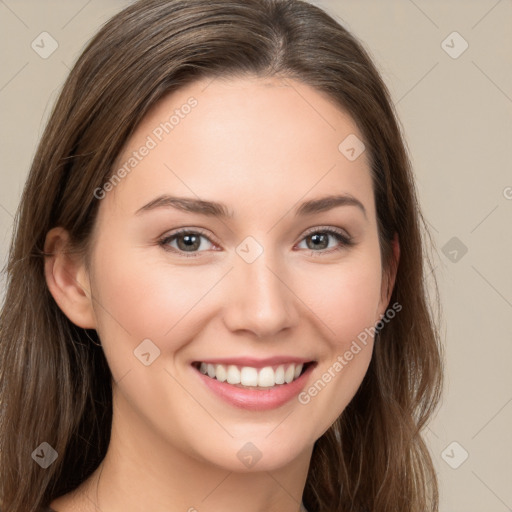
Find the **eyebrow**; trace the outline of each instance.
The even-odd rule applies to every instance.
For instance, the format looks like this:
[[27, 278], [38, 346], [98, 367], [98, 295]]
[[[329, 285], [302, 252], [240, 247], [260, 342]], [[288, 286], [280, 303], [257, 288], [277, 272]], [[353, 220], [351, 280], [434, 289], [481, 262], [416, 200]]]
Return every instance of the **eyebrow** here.
[[[159, 208], [166, 208], [171, 207], [182, 211], [194, 213], [212, 217], [227, 218], [234, 218], [233, 212], [228, 210], [227, 206], [222, 203], [198, 199], [173, 196], [165, 194], [154, 199], [136, 211], [136, 215]], [[327, 211], [340, 206], [354, 206], [361, 210], [365, 217], [367, 217], [367, 213], [365, 208], [361, 201], [348, 194], [341, 195], [331, 195], [303, 202], [295, 211], [295, 216], [304, 216], [311, 215]]]

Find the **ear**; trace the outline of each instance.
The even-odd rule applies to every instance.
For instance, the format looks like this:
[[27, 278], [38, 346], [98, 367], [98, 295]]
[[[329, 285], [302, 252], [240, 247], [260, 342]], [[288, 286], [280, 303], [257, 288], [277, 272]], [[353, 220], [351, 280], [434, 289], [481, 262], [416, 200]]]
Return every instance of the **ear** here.
[[83, 262], [82, 257], [69, 251], [69, 233], [64, 229], [58, 226], [47, 233], [44, 249], [45, 255], [45, 278], [50, 292], [63, 313], [77, 326], [87, 329], [96, 329], [96, 323], [92, 303], [89, 278]]
[[400, 248], [398, 236], [396, 232], [391, 243], [392, 247], [392, 255], [389, 267], [386, 271], [383, 276], [381, 288], [381, 300], [379, 304], [379, 318], [384, 315], [389, 304], [394, 287], [400, 258]]

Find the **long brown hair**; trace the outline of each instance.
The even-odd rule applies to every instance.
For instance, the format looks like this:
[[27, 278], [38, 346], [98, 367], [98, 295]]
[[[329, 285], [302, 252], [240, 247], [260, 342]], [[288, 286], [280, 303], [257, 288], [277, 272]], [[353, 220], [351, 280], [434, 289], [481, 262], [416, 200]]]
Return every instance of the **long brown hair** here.
[[[37, 150], [18, 210], [7, 268], [7, 287], [0, 317], [0, 498], [3, 512], [31, 512], [79, 486], [97, 467], [107, 452], [112, 416], [112, 377], [95, 330], [84, 330], [72, 324], [55, 303], [46, 285], [43, 268], [45, 233], [59, 225], [69, 231], [74, 249], [86, 250], [99, 205], [93, 192], [112, 176], [115, 159], [147, 111], [163, 96], [201, 77], [253, 76], [294, 78], [324, 93], [353, 117], [364, 137], [371, 164], [383, 268], [391, 266], [391, 241], [397, 232], [402, 250], [390, 303], [401, 304], [401, 312], [378, 333], [369, 369], [356, 395], [340, 417], [315, 444], [302, 500], [310, 512], [422, 512], [438, 510], [438, 490], [435, 471], [421, 432], [439, 401], [442, 377], [441, 351], [434, 310], [430, 305], [426, 284], [427, 272], [424, 234], [429, 234], [419, 211], [409, 158], [389, 93], [365, 49], [349, 32], [321, 9], [301, 0], [142, 0], [129, 6], [106, 23], [83, 51], [64, 85]], [[56, 461], [44, 470], [32, 460], [32, 452], [45, 441], [59, 453]]]

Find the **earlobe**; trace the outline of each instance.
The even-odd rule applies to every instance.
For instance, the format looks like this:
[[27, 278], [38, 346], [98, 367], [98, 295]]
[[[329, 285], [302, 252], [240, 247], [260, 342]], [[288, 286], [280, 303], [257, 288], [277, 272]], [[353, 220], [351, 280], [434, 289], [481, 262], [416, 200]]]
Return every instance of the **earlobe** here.
[[96, 324], [93, 307], [88, 276], [82, 258], [69, 250], [69, 234], [65, 229], [58, 227], [47, 232], [44, 250], [45, 254], [45, 278], [50, 292], [61, 310], [75, 325], [87, 329], [96, 329]]

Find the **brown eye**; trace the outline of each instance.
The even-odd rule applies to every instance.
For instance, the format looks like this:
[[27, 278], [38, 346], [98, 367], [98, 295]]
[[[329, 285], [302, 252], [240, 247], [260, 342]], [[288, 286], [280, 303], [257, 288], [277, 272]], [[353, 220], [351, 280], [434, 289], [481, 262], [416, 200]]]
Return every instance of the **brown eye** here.
[[[208, 244], [213, 244], [208, 237], [200, 232], [189, 230], [182, 230], [171, 234], [162, 239], [159, 243], [165, 250], [167, 250], [179, 253], [191, 253], [183, 255], [187, 256], [198, 256], [204, 250], [208, 250]], [[204, 240], [206, 240], [206, 249], [205, 246]], [[203, 250], [198, 249], [203, 248]]]
[[328, 247], [329, 243], [329, 234], [325, 233], [314, 233], [316, 234], [310, 235], [305, 239], [310, 241], [312, 243], [310, 244], [307, 243], [309, 249], [324, 249]]
[[[323, 229], [316, 228], [316, 231], [311, 231], [302, 239], [307, 243], [305, 248], [317, 252], [329, 252], [343, 249], [343, 248], [354, 245], [354, 243], [351, 238], [341, 231], [333, 228]], [[336, 241], [331, 244], [331, 240]]]
[[177, 241], [178, 249], [186, 251], [193, 251], [199, 249], [201, 242], [201, 235], [191, 234], [180, 234], [175, 237]]

